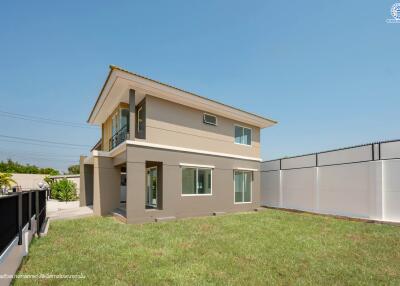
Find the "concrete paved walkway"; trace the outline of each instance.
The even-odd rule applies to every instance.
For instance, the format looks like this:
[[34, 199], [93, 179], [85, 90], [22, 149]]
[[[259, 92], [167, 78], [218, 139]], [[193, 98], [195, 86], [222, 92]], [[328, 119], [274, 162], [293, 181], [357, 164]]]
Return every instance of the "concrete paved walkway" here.
[[91, 206], [79, 207], [79, 201], [66, 202], [62, 202], [55, 200], [47, 200], [47, 217], [51, 220], [67, 219], [71, 219], [85, 217], [93, 215], [93, 211]]

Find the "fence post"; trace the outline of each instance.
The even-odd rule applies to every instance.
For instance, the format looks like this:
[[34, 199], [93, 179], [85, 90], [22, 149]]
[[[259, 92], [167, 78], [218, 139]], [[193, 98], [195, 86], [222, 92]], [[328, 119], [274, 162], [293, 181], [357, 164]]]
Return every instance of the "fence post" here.
[[18, 215], [18, 245], [22, 245], [22, 192], [18, 192], [18, 209], [17, 207]]
[[381, 142], [379, 142], [378, 149], [379, 147], [378, 152], [379, 160], [381, 160]]
[[39, 191], [37, 190], [35, 190], [35, 196], [36, 200], [35, 198], [36, 212], [36, 230], [38, 236], [40, 234], [39, 221]]
[[28, 224], [29, 222], [28, 230], [31, 230], [31, 226], [32, 210], [32, 199], [31, 195], [32, 193], [30, 190], [28, 193], [28, 203], [29, 201], [28, 210], [29, 217]]
[[372, 161], [375, 161], [375, 144], [371, 144], [372, 154]]

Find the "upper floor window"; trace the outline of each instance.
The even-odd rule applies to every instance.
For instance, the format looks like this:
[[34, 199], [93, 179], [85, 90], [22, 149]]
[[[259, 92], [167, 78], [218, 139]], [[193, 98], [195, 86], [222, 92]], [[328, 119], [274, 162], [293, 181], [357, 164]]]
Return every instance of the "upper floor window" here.
[[135, 107], [136, 117], [135, 136], [137, 138], [141, 139], [145, 139], [146, 137], [146, 100], [145, 98]]
[[112, 116], [111, 129], [111, 136], [109, 139], [109, 150], [113, 149], [124, 141], [126, 140], [128, 132], [129, 126], [129, 110], [125, 108], [118, 108]]
[[118, 113], [115, 113], [112, 117], [112, 135], [115, 135], [116, 133], [119, 129], [119, 124], [120, 126]]
[[203, 116], [203, 123], [211, 125], [215, 125], [216, 127], [217, 123], [217, 119], [216, 116], [204, 113]]
[[120, 123], [121, 127], [119, 128], [124, 128], [126, 126], [128, 130], [129, 128], [129, 110], [130, 109], [125, 108], [121, 109], [120, 114]]
[[112, 117], [112, 135], [114, 135], [122, 129], [127, 129], [127, 127], [129, 123], [129, 110], [125, 108], [121, 108], [117, 110]]
[[236, 144], [251, 145], [251, 139], [252, 133], [251, 135], [252, 130], [249, 128], [244, 127], [237, 125], [235, 125], [235, 142]]

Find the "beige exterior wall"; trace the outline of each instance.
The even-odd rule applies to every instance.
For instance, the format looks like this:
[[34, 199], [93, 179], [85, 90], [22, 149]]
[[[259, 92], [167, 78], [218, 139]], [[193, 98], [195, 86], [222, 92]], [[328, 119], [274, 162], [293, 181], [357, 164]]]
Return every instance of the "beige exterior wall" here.
[[[260, 163], [255, 161], [241, 160], [229, 158], [204, 155], [159, 149], [138, 147], [134, 146], [127, 146], [127, 222], [130, 223], [153, 221], [157, 218], [167, 217], [172, 216], [177, 218], [210, 215], [214, 212], [224, 212], [245, 211], [252, 210], [260, 205], [260, 176], [258, 171], [253, 171], [252, 192], [252, 203], [234, 204], [234, 169], [240, 168], [259, 169]], [[182, 168], [179, 163], [206, 165], [216, 166], [212, 172], [212, 195], [194, 196], [182, 196]], [[162, 162], [162, 210], [145, 209], [146, 167], [146, 161]]]
[[102, 125], [102, 150], [104, 151], [108, 151], [109, 149], [109, 139], [111, 138], [112, 128], [112, 116], [110, 116]]
[[[203, 111], [191, 108], [154, 97], [146, 95], [146, 142], [188, 148], [216, 152], [232, 154], [249, 157], [260, 158], [260, 128], [248, 125], [219, 116], [217, 116], [217, 126], [209, 125], [203, 123]], [[234, 128], [235, 124], [250, 128], [252, 129], [252, 146], [234, 144]]]
[[[209, 125], [203, 123], [203, 114], [206, 112], [148, 95], [146, 97], [146, 139], [134, 139], [151, 143], [216, 152], [224, 153], [256, 158], [260, 158], [260, 128], [252, 126], [217, 115], [217, 126]], [[109, 142], [112, 132], [112, 117], [119, 108], [125, 108], [129, 106], [125, 103], [121, 103], [117, 109], [112, 113], [102, 125], [102, 151], [109, 151]], [[235, 124], [252, 129], [252, 139], [251, 146], [235, 144], [234, 138]]]

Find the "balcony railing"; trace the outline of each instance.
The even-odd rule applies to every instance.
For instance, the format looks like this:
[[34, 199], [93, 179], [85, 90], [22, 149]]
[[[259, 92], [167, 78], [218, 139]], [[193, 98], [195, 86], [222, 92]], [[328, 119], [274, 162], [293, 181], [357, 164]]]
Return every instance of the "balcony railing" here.
[[111, 150], [122, 143], [127, 139], [128, 131], [128, 126], [126, 125], [120, 129], [110, 138], [109, 143], [109, 150]]

